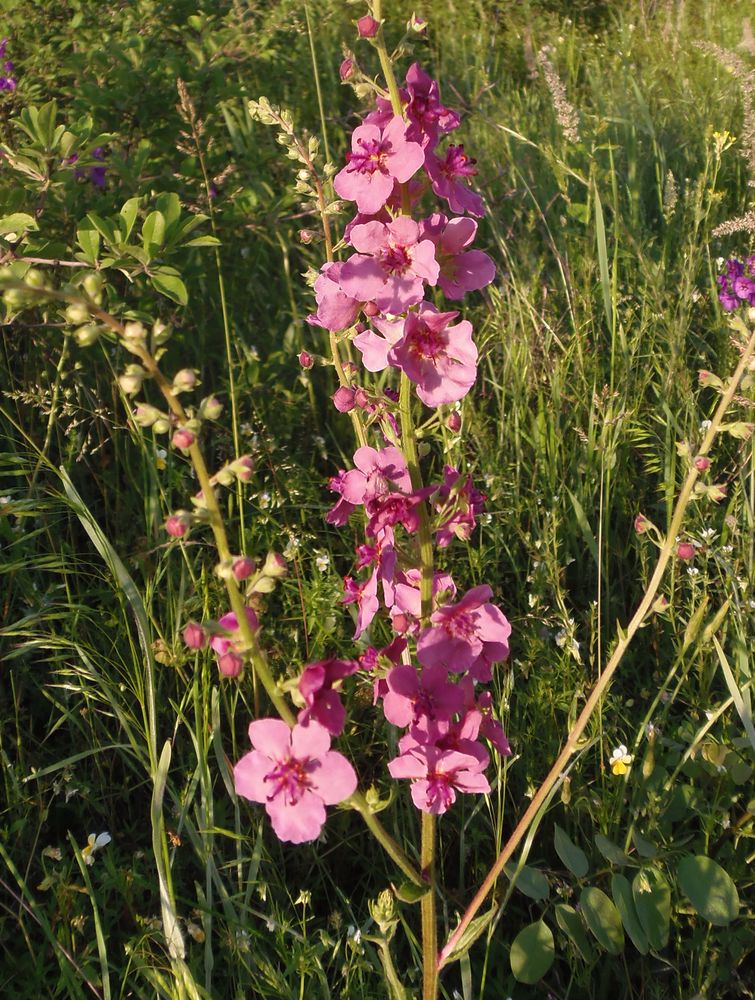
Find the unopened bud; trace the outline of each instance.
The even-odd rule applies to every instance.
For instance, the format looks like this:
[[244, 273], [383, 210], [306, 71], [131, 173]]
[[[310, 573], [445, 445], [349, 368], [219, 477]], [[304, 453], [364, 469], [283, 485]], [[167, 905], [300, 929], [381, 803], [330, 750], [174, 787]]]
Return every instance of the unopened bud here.
[[130, 321], [125, 323], [123, 335], [124, 340], [130, 342], [144, 342], [146, 339], [146, 332], [142, 323], [137, 321]]
[[695, 558], [695, 548], [690, 542], [684, 542], [679, 544], [678, 545], [676, 551], [677, 558], [684, 561], [689, 561]]
[[223, 407], [219, 400], [214, 396], [209, 396], [202, 400], [199, 409], [199, 415], [201, 419], [216, 420], [221, 416]]
[[355, 403], [355, 390], [345, 386], [341, 386], [331, 397], [336, 409], [340, 412], [345, 413], [354, 409]]
[[372, 38], [376, 37], [380, 26], [378, 21], [370, 15], [365, 15], [357, 20], [357, 29], [360, 38]]
[[82, 303], [72, 303], [65, 309], [65, 317], [68, 323], [75, 325], [85, 323], [89, 318], [90, 313], [88, 308]]
[[270, 577], [260, 576], [253, 581], [247, 591], [247, 595], [262, 594], [268, 594], [273, 592], [276, 587], [276, 580]]
[[302, 368], [306, 370], [310, 370], [313, 366], [314, 362], [312, 356], [306, 351], [302, 351], [298, 356], [298, 361]]
[[262, 571], [264, 576], [272, 578], [282, 578], [286, 576], [288, 572], [287, 564], [282, 555], [271, 551], [267, 556]]
[[238, 480], [245, 483], [251, 481], [255, 470], [255, 466], [252, 458], [248, 454], [240, 457], [230, 464], [229, 468]]
[[454, 433], [457, 433], [461, 428], [462, 422], [460, 414], [454, 410], [449, 415], [446, 421], [447, 428]]
[[669, 605], [669, 601], [665, 595], [660, 595], [653, 604], [652, 609], [655, 613], [664, 613], [668, 609]]
[[365, 410], [369, 405], [369, 399], [365, 390], [359, 387], [354, 394], [354, 404], [359, 408]]
[[161, 346], [169, 340], [172, 333], [172, 327], [161, 320], [157, 318], [152, 327], [152, 333], [153, 341], [156, 346]]
[[312, 230], [306, 229], [301, 229], [298, 234], [299, 240], [303, 245], [307, 245], [311, 244], [316, 234]]
[[641, 513], [635, 517], [634, 524], [634, 529], [637, 534], [643, 534], [647, 532], [651, 526], [651, 522]]
[[426, 31], [427, 27], [427, 21], [413, 13], [407, 25], [408, 29], [416, 33], [420, 34]]
[[168, 517], [165, 523], [165, 530], [171, 537], [178, 538], [184, 537], [188, 532], [191, 526], [192, 519], [190, 514], [185, 511], [178, 511]]
[[339, 74], [341, 81], [346, 81], [353, 75], [354, 69], [354, 63], [352, 59], [346, 58], [341, 63], [339, 69]]
[[342, 367], [344, 374], [348, 377], [352, 377], [356, 375], [359, 370], [356, 364], [352, 362], [348, 361], [343, 363]]
[[721, 379], [708, 370], [699, 370], [698, 375], [699, 384], [703, 387], [708, 387], [723, 388], [723, 383]]
[[235, 678], [239, 676], [243, 668], [243, 658], [234, 652], [229, 651], [218, 657], [218, 666], [221, 674], [226, 677], [231, 678]]
[[96, 324], [90, 323], [82, 326], [74, 331], [74, 336], [78, 345], [82, 347], [89, 347], [96, 343], [100, 336], [102, 331]]
[[179, 427], [174, 433], [171, 440], [172, 445], [183, 450], [187, 450], [194, 444], [196, 439], [194, 434], [189, 429], [184, 427]]
[[186, 646], [191, 649], [201, 649], [206, 646], [208, 638], [203, 628], [198, 623], [192, 622], [188, 622], [183, 631], [183, 639]]
[[38, 289], [45, 287], [45, 275], [41, 270], [32, 268], [24, 274], [24, 283], [31, 287]]
[[139, 364], [129, 364], [126, 369], [125, 372], [118, 377], [118, 384], [122, 391], [127, 395], [134, 395], [140, 391], [144, 379], [148, 374]]
[[248, 578], [254, 572], [255, 566], [254, 562], [249, 557], [243, 556], [234, 559], [232, 565], [232, 574], [236, 581], [240, 582]]
[[705, 456], [697, 456], [694, 460], [694, 466], [698, 471], [703, 472], [709, 468], [711, 463], [709, 458]]
[[90, 273], [83, 279], [83, 286], [87, 294], [96, 301], [98, 301], [104, 284], [104, 278], [98, 273]]
[[714, 484], [708, 487], [707, 492], [708, 498], [714, 502], [717, 503], [721, 502], [726, 496], [727, 492], [727, 488], [726, 484]]
[[387, 935], [398, 923], [399, 917], [396, 911], [395, 900], [393, 894], [390, 890], [383, 890], [376, 900], [368, 902], [369, 911], [372, 918], [379, 928], [383, 935]]
[[161, 416], [153, 423], [152, 428], [155, 433], [160, 434], [166, 433], [171, 429], [171, 424], [168, 418], [164, 416]]
[[138, 425], [144, 428], [153, 426], [157, 420], [161, 418], [162, 416], [159, 410], [150, 404], [143, 403], [136, 406], [133, 414], [133, 418]]
[[366, 316], [371, 317], [378, 315], [380, 311], [378, 307], [375, 302], [366, 302], [363, 306], [363, 311]]
[[174, 375], [172, 386], [173, 392], [178, 394], [184, 392], [190, 391], [195, 388], [198, 383], [196, 373], [192, 370], [187, 368], [181, 370]]

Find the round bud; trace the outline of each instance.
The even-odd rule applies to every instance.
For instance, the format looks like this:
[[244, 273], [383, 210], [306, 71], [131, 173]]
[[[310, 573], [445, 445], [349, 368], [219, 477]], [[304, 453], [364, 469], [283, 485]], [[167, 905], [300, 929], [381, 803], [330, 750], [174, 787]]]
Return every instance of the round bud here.
[[695, 558], [695, 548], [690, 542], [683, 542], [678, 544], [676, 551], [677, 558], [683, 561], [689, 561]]
[[198, 623], [192, 622], [188, 622], [183, 631], [183, 639], [186, 646], [191, 649], [201, 649], [206, 646], [208, 639], [207, 635], [202, 627]]
[[197, 384], [198, 380], [194, 371], [187, 368], [176, 373], [173, 379], [172, 388], [175, 393], [180, 393], [192, 390]]
[[312, 356], [306, 351], [302, 351], [298, 356], [298, 360], [302, 368], [306, 370], [310, 370], [313, 366], [314, 362]]
[[78, 345], [82, 347], [89, 347], [96, 343], [99, 338], [102, 331], [96, 324], [89, 323], [82, 326], [74, 331], [74, 336]]
[[454, 433], [457, 433], [461, 428], [462, 422], [460, 414], [454, 410], [447, 418], [446, 423], [447, 428]]
[[242, 556], [234, 559], [232, 566], [232, 573], [237, 582], [241, 582], [251, 576], [255, 568], [254, 562], [248, 557]]
[[701, 472], [705, 471], [709, 468], [711, 463], [709, 458], [705, 456], [697, 456], [694, 460], [694, 465], [697, 470]]
[[243, 668], [243, 658], [234, 652], [229, 651], [218, 657], [218, 666], [221, 674], [226, 677], [231, 678], [235, 678], [239, 676]]
[[194, 444], [196, 439], [194, 434], [188, 429], [184, 427], [179, 427], [174, 433], [171, 440], [172, 445], [183, 450], [187, 450]]
[[84, 324], [89, 318], [89, 310], [83, 303], [73, 303], [68, 305], [65, 311], [65, 315], [67, 322], [73, 325]]
[[191, 517], [186, 511], [179, 511], [168, 517], [165, 523], [165, 530], [171, 537], [178, 538], [182, 538], [186, 536], [191, 525]]
[[378, 33], [380, 25], [376, 19], [370, 15], [365, 15], [357, 20], [357, 29], [360, 38], [374, 38]]

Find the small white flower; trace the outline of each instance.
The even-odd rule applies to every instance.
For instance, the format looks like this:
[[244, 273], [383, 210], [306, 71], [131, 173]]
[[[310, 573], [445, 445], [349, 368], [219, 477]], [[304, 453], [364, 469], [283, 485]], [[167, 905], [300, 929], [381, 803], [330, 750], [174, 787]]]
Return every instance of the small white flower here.
[[695, 567], [689, 567], [687, 570], [687, 574], [694, 577], [695, 576], [699, 575], [699, 569]]
[[264, 509], [270, 506], [271, 501], [271, 497], [268, 492], [264, 492], [259, 495], [258, 501], [260, 508]]
[[109, 833], [105, 832], [98, 835], [93, 833], [88, 835], [88, 841], [86, 846], [81, 851], [83, 859], [86, 865], [91, 866], [94, 862], [94, 856], [95, 852], [101, 849], [111, 842], [111, 837]]
[[316, 558], [315, 562], [317, 568], [321, 573], [325, 573], [328, 569], [330, 564], [330, 559], [328, 553], [320, 553]]
[[0, 496], [0, 506], [8, 505], [11, 501], [11, 497], [10, 495], [6, 495], [4, 496]]
[[700, 429], [701, 431], [705, 431], [709, 429], [711, 425], [711, 421], [709, 420], [703, 420], [700, 424]]
[[628, 771], [633, 759], [632, 755], [628, 753], [628, 748], [623, 743], [614, 749], [609, 760], [609, 764], [614, 775], [623, 775]]

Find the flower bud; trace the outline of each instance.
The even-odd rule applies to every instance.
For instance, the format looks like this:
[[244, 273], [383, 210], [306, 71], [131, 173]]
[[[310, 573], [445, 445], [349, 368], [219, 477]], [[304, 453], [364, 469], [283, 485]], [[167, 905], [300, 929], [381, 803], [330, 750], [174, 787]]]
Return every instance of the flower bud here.
[[345, 386], [341, 386], [333, 395], [331, 398], [336, 408], [340, 412], [345, 413], [351, 411], [355, 405], [355, 390]]
[[199, 623], [192, 622], [188, 622], [183, 631], [183, 640], [186, 646], [191, 649], [201, 649], [205, 647], [209, 638]]
[[461, 429], [462, 422], [460, 414], [453, 410], [449, 415], [446, 421], [446, 427], [455, 434]]
[[190, 391], [196, 387], [198, 380], [195, 372], [191, 369], [185, 368], [175, 374], [172, 385], [173, 392], [178, 394], [183, 392]]
[[245, 556], [234, 558], [232, 565], [232, 574], [236, 581], [240, 582], [248, 578], [254, 572], [255, 566], [253, 560]]
[[303, 245], [307, 245], [311, 244], [316, 235], [313, 230], [305, 229], [301, 229], [298, 234], [299, 240]]
[[375, 302], [366, 302], [363, 306], [363, 311], [366, 316], [371, 317], [378, 315], [380, 311]]
[[302, 351], [298, 356], [298, 360], [302, 368], [306, 370], [310, 370], [313, 367], [314, 363], [312, 356], [306, 351]]
[[25, 273], [24, 278], [24, 283], [31, 287], [38, 289], [45, 287], [45, 275], [41, 270], [32, 268]]
[[78, 345], [82, 347], [89, 347], [96, 343], [100, 336], [102, 331], [96, 324], [90, 323], [82, 326], [74, 331], [74, 336]]
[[194, 444], [196, 439], [194, 434], [187, 428], [183, 427], [179, 427], [174, 433], [171, 440], [172, 445], [183, 450], [187, 450]]
[[185, 511], [178, 511], [168, 517], [165, 523], [165, 530], [171, 537], [180, 538], [186, 536], [191, 526], [191, 515]]
[[359, 408], [364, 410], [370, 405], [368, 396], [366, 392], [363, 388], [358, 388], [354, 394], [354, 404]]
[[634, 524], [634, 529], [637, 534], [643, 534], [647, 532], [652, 525], [650, 521], [641, 513], [635, 517]]
[[282, 578], [286, 576], [288, 572], [287, 565], [285, 559], [280, 554], [270, 551], [267, 556], [262, 570], [262, 574], [267, 577], [274, 578]]
[[147, 428], [153, 426], [157, 420], [163, 418], [159, 410], [150, 404], [139, 403], [133, 413], [133, 417], [136, 423], [143, 428]]
[[148, 374], [139, 364], [129, 364], [126, 368], [125, 372], [118, 377], [118, 384], [122, 391], [127, 395], [134, 395], [140, 391], [144, 379]]
[[354, 69], [354, 63], [352, 59], [346, 58], [341, 63], [339, 69], [339, 74], [341, 81], [345, 82], [353, 75]]
[[694, 559], [695, 553], [695, 547], [690, 542], [683, 542], [677, 545], [676, 554], [680, 560], [687, 561]]
[[202, 400], [199, 409], [199, 415], [201, 419], [216, 420], [220, 417], [223, 407], [219, 400], [214, 396], [209, 396]]
[[83, 287], [88, 295], [97, 302], [99, 302], [100, 294], [104, 284], [104, 280], [101, 274], [97, 273], [90, 273], [83, 279]]
[[700, 386], [705, 387], [723, 388], [723, 382], [719, 377], [707, 370], [699, 370], [698, 375], [698, 379]]
[[229, 651], [218, 657], [218, 666], [221, 674], [226, 677], [231, 678], [235, 678], [239, 676], [243, 668], [243, 658], [233, 651]]
[[65, 317], [67, 322], [73, 325], [83, 324], [89, 319], [90, 313], [88, 308], [82, 303], [72, 303], [65, 309]]
[[224, 486], [229, 487], [233, 485], [234, 480], [234, 476], [229, 466], [225, 465], [218, 470], [212, 478], [211, 482]]
[[372, 38], [376, 37], [380, 26], [378, 21], [370, 15], [365, 15], [357, 20], [357, 29], [360, 38]]
[[664, 595], [660, 595], [653, 604], [652, 609], [655, 613], [663, 613], [667, 610], [669, 606], [669, 602], [668, 598]]
[[252, 479], [255, 469], [254, 461], [248, 454], [240, 457], [230, 464], [229, 468], [239, 481], [246, 483]]
[[169, 419], [166, 417], [161, 415], [152, 425], [153, 431], [158, 434], [167, 433], [170, 429], [171, 425]]
[[395, 900], [393, 894], [390, 890], [383, 890], [376, 900], [368, 902], [369, 911], [371, 916], [383, 935], [387, 935], [398, 924], [399, 918], [396, 909]]
[[131, 343], [140, 342], [145, 342], [146, 338], [146, 332], [142, 323], [137, 321], [130, 321], [125, 323], [123, 335], [124, 340]]
[[721, 502], [726, 496], [727, 492], [727, 488], [726, 484], [713, 484], [708, 487], [707, 494], [709, 499], [716, 503]]
[[343, 363], [342, 367], [344, 374], [348, 377], [352, 377], [358, 374], [359, 369], [355, 363], [348, 361]]
[[426, 31], [428, 24], [426, 20], [418, 16], [413, 12], [407, 26], [408, 30], [413, 31], [416, 33], [420, 34]]
[[157, 318], [152, 327], [152, 333], [153, 341], [156, 346], [161, 346], [169, 340], [172, 333], [172, 327], [161, 320]]
[[697, 456], [694, 460], [694, 466], [698, 471], [702, 472], [707, 471], [711, 463], [709, 458], [705, 456]]
[[268, 594], [273, 592], [276, 587], [276, 580], [270, 577], [259, 576], [251, 583], [247, 591], [247, 595], [262, 594]]

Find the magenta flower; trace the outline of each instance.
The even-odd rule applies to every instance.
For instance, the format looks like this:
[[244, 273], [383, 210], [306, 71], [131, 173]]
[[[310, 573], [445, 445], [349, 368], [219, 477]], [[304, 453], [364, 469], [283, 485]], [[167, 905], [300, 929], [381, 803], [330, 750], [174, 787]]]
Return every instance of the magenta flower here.
[[434, 285], [438, 281], [439, 269], [435, 259], [435, 248], [432, 240], [420, 238], [420, 229], [417, 223], [406, 216], [399, 216], [388, 224], [374, 221], [353, 228], [349, 238], [357, 252], [343, 264], [339, 277], [340, 287], [346, 295], [372, 301], [383, 312], [398, 314], [422, 300], [424, 292], [424, 282]]
[[405, 321], [403, 338], [392, 348], [388, 361], [400, 367], [417, 387], [417, 395], [427, 405], [433, 407], [457, 401], [467, 394], [476, 379], [477, 350], [472, 340], [472, 325], [464, 319], [452, 327], [451, 322], [459, 313], [455, 312], [440, 313], [430, 303], [422, 303], [418, 311], [409, 313]]
[[470, 475], [463, 479], [457, 470], [450, 466], [444, 466], [444, 483], [436, 490], [433, 500], [433, 505], [437, 515], [437, 525], [434, 529], [438, 546], [442, 548], [447, 546], [456, 538], [467, 541], [476, 525], [476, 517], [484, 508], [485, 496], [474, 487]]
[[327, 523], [340, 527], [347, 523], [350, 516], [356, 508], [357, 505], [349, 502], [343, 498], [343, 482], [347, 474], [346, 470], [340, 470], [336, 476], [330, 477], [328, 485], [330, 490], [338, 494], [340, 498], [332, 508], [326, 513], [326, 519]]
[[[219, 619], [218, 624], [227, 634], [213, 636], [210, 641], [210, 646], [219, 658], [229, 652], [238, 653], [237, 643], [240, 639], [238, 619], [234, 612], [229, 612]], [[250, 628], [254, 631], [258, 631], [259, 623], [256, 614], [251, 608], [246, 608], [245, 612]]]
[[450, 145], [447, 150], [444, 158], [440, 159], [429, 152], [425, 162], [425, 167], [430, 178], [432, 188], [436, 195], [445, 199], [454, 213], [461, 214], [468, 213], [481, 218], [485, 213], [484, 204], [480, 196], [467, 187], [460, 178], [475, 176], [477, 172], [475, 165], [476, 161], [465, 154], [463, 145]]
[[335, 262], [324, 264], [314, 286], [318, 310], [313, 316], [309, 317], [310, 321], [331, 331], [336, 332], [349, 328], [355, 323], [361, 309], [361, 301], [349, 296], [342, 288], [339, 280], [344, 264]]
[[299, 679], [298, 688], [305, 702], [305, 708], [298, 713], [298, 724], [307, 725], [311, 719], [319, 723], [333, 735], [339, 735], [343, 730], [346, 714], [338, 694], [333, 687], [360, 667], [357, 661], [328, 658], [305, 666]]
[[[440, 104], [438, 83], [423, 71], [419, 63], [415, 62], [408, 70], [406, 76], [406, 86], [399, 91], [409, 124], [407, 138], [422, 144], [423, 148], [433, 149], [441, 134], [449, 132], [457, 128], [460, 122], [459, 115]], [[377, 97], [377, 109], [366, 116], [365, 122], [383, 126], [393, 114], [391, 102], [387, 98]]]
[[496, 606], [488, 603], [493, 591], [486, 585], [481, 585], [467, 592], [458, 603], [438, 608], [431, 617], [431, 625], [423, 630], [419, 637], [417, 645], [417, 657], [424, 666], [441, 666], [456, 673], [470, 670], [475, 679], [485, 682], [490, 680], [490, 664], [505, 659], [509, 652], [508, 640], [511, 633], [510, 623]]
[[384, 370], [389, 364], [388, 358], [391, 348], [397, 344], [403, 336], [404, 330], [404, 319], [391, 320], [377, 316], [372, 319], [372, 324], [375, 329], [364, 328], [352, 341], [362, 355], [362, 363], [366, 370], [372, 372], [378, 372]]
[[440, 268], [438, 283], [447, 299], [461, 300], [467, 292], [481, 289], [494, 280], [496, 269], [490, 257], [482, 251], [465, 249], [473, 242], [477, 232], [477, 222], [464, 216], [449, 220], [441, 213], [436, 213], [422, 224], [422, 235], [434, 241], [436, 249], [436, 258]]
[[483, 766], [476, 757], [451, 750], [441, 750], [437, 746], [416, 744], [388, 764], [389, 773], [396, 779], [406, 778], [412, 780], [411, 794], [415, 806], [422, 811], [434, 814], [442, 814], [454, 803], [457, 791], [468, 793], [486, 793], [490, 791], [490, 785], [482, 772]]
[[[393, 590], [394, 597], [390, 612], [394, 630], [401, 633], [417, 631], [421, 610], [421, 598], [420, 594], [421, 572], [415, 568], [396, 574]], [[435, 573], [433, 579], [433, 597], [435, 602], [439, 597], [443, 600], [455, 597], [456, 587], [450, 575], [443, 573]]]
[[364, 446], [357, 449], [354, 455], [355, 468], [345, 473], [341, 480], [341, 496], [352, 505], [367, 504], [374, 499], [395, 491], [406, 493], [411, 493], [411, 481], [405, 459], [399, 450], [391, 446], [378, 451], [368, 446]]
[[418, 722], [421, 718], [431, 721], [448, 720], [463, 708], [464, 695], [457, 685], [449, 682], [448, 673], [443, 667], [432, 667], [423, 669], [420, 676], [412, 666], [396, 666], [386, 677], [388, 692], [383, 699], [383, 708], [386, 719], [401, 728]]
[[402, 118], [394, 116], [384, 130], [373, 124], [364, 124], [355, 129], [352, 138], [352, 152], [347, 155], [347, 165], [334, 178], [334, 187], [338, 195], [345, 200], [356, 201], [359, 212], [367, 214], [375, 214], [383, 207], [393, 191], [394, 181], [405, 184], [424, 163], [424, 153], [420, 144], [406, 140], [406, 126]]
[[358, 609], [356, 627], [354, 638], [358, 639], [369, 626], [379, 609], [379, 601], [377, 595], [377, 569], [371, 575], [368, 580], [361, 583], [348, 576], [344, 578], [344, 596], [341, 600], [342, 604], [356, 603]]
[[326, 818], [325, 806], [336, 804], [350, 797], [357, 788], [357, 778], [352, 766], [342, 754], [330, 750], [330, 734], [317, 721], [310, 721], [306, 727], [298, 724], [291, 729], [281, 720], [263, 719], [250, 723], [249, 737], [253, 747], [234, 767], [234, 782], [237, 794], [254, 802], [263, 803], [279, 840], [295, 843], [312, 841], [318, 837]]

